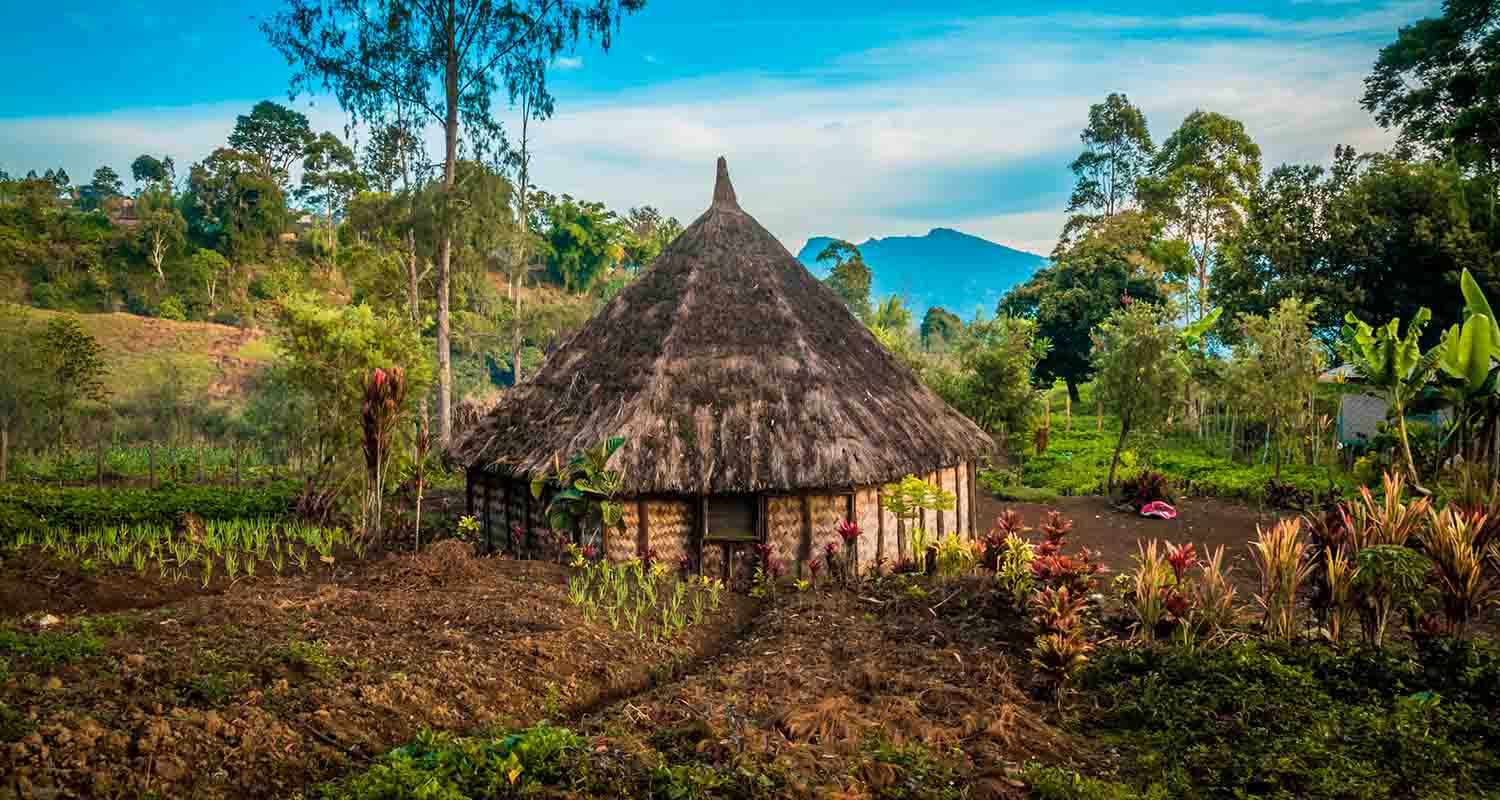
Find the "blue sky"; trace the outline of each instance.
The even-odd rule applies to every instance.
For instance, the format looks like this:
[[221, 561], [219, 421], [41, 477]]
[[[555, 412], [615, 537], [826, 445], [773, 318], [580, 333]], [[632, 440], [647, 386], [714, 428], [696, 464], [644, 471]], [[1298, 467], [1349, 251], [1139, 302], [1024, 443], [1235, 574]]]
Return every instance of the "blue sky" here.
[[[1338, 142], [1376, 150], [1391, 141], [1358, 106], [1361, 84], [1378, 50], [1401, 26], [1439, 11], [1434, 1], [1269, 0], [1179, 4], [1166, 13], [1162, 4], [923, 3], [649, 0], [644, 11], [625, 20], [608, 54], [588, 42], [554, 66], [557, 117], [536, 128], [536, 180], [545, 188], [604, 201], [620, 209], [648, 202], [689, 222], [708, 204], [714, 156], [727, 154], [742, 204], [794, 249], [808, 236], [824, 234], [856, 239], [951, 227], [1045, 254], [1057, 234], [1072, 176], [1067, 172], [1089, 104], [1121, 90], [1145, 110], [1158, 142], [1189, 112], [1200, 107], [1240, 118], [1265, 152], [1267, 166], [1288, 161], [1327, 161]], [[184, 166], [223, 142], [236, 116], [264, 97], [285, 101], [288, 68], [256, 29], [257, 18], [275, 12], [276, 2], [173, 3], [138, 0], [102, 3], [57, 0], [8, 8], [7, 43], [0, 56], [0, 167], [16, 173], [60, 164], [78, 181], [106, 162], [124, 174], [136, 153], [171, 154]], [[320, 128], [343, 130], [345, 118], [330, 99], [302, 97], [296, 103]]]

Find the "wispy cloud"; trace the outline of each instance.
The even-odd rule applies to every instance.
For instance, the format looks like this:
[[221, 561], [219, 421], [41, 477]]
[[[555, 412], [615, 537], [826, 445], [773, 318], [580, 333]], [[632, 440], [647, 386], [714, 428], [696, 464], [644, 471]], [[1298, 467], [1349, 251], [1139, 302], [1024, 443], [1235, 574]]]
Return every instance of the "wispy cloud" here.
[[[1240, 118], [1263, 148], [1267, 167], [1287, 161], [1326, 161], [1338, 142], [1378, 150], [1392, 140], [1358, 105], [1363, 80], [1380, 45], [1394, 37], [1396, 28], [1436, 9], [1436, 3], [1399, 0], [1384, 5], [1330, 5], [1311, 18], [1281, 19], [1255, 14], [1167, 17], [1066, 14], [1049, 17], [1007, 17], [928, 23], [925, 34], [858, 50], [794, 74], [722, 73], [625, 90], [565, 94], [553, 120], [533, 127], [536, 177], [543, 186], [625, 208], [647, 202], [688, 222], [708, 205], [714, 157], [727, 154], [742, 204], [794, 249], [811, 235], [830, 234], [856, 240], [952, 227], [1046, 254], [1061, 224], [1071, 176], [1067, 172], [1088, 107], [1112, 91], [1124, 91], [1144, 109], [1159, 142], [1196, 107]], [[82, 175], [100, 163], [125, 164], [139, 152], [170, 153], [182, 164], [201, 158], [218, 145], [254, 98], [242, 102], [82, 116], [0, 120], [0, 165], [13, 171], [60, 163]], [[324, 101], [311, 114], [317, 127], [341, 131], [344, 117]], [[581, 57], [558, 59], [559, 69], [582, 67]]]
[[582, 68], [584, 64], [584, 59], [580, 56], [563, 56], [558, 58], [552, 63], [555, 68], [563, 70], [574, 70]]

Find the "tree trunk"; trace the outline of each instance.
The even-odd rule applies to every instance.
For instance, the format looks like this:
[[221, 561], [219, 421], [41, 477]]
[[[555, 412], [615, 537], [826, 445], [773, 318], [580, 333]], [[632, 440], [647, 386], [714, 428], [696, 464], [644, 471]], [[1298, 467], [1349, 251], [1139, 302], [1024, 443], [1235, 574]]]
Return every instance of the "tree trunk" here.
[[[439, 438], [445, 448], [450, 444], [452, 429], [452, 385], [449, 306], [452, 238], [448, 230], [449, 220], [444, 220], [438, 258], [437, 339], [439, 398]], [[445, 81], [446, 102], [445, 147], [443, 182], [445, 193], [452, 193], [454, 186], [459, 121], [458, 108], [458, 57], [455, 26], [456, 22], [454, 2], [448, 2], [447, 29], [447, 57]]]
[[531, 105], [529, 96], [523, 98], [522, 109], [523, 113], [518, 195], [520, 242], [516, 275], [511, 282], [513, 305], [512, 358], [512, 386], [518, 386], [523, 379], [521, 359], [522, 337], [522, 299], [520, 288], [524, 283], [529, 267], [529, 214], [527, 189], [529, 180], [529, 118]]
[[1070, 376], [1065, 379], [1069, 398], [1072, 403], [1077, 403], [1081, 401], [1079, 386], [1075, 378]]
[[8, 461], [9, 439], [9, 420], [0, 423], [0, 484], [5, 484], [8, 480]]
[[1276, 447], [1275, 451], [1274, 474], [1274, 480], [1279, 483], [1281, 479], [1282, 462], [1283, 458], [1282, 449], [1282, 441], [1281, 430], [1278, 423], [1275, 427], [1276, 431], [1275, 440]]
[[1124, 443], [1128, 434], [1130, 426], [1128, 418], [1121, 420], [1121, 432], [1114, 450], [1107, 481], [1107, 494], [1112, 494], [1115, 483], [1116, 473]]
[[1402, 451], [1413, 488], [1420, 487], [1420, 480], [1409, 445], [1407, 428], [1404, 408], [1396, 408], [1398, 428], [1400, 436]]
[[1102, 433], [1103, 429], [1102, 419], [1103, 417], [1103, 401], [1102, 394], [1099, 395], [1097, 385], [1096, 388], [1097, 426], [1097, 431]]

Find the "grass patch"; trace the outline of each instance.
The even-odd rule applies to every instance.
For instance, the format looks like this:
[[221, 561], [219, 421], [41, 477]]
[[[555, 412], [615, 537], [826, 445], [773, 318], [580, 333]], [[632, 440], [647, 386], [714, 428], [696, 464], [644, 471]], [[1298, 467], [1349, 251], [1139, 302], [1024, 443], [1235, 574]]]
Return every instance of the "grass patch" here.
[[[1114, 650], [1101, 656], [1080, 676], [1081, 708], [1088, 709], [1076, 726], [1119, 750], [1127, 783], [1150, 796], [1220, 798], [1273, 797], [1365, 798], [1376, 797], [1461, 798], [1483, 796], [1500, 783], [1500, 720], [1500, 654], [1491, 646], [1444, 641], [1419, 649], [1335, 651], [1322, 645], [1251, 642], [1214, 650], [1152, 649]], [[1058, 787], [1059, 775], [1044, 775], [1043, 787]]]
[[[1146, 469], [1162, 472], [1171, 482], [1174, 490], [1180, 494], [1257, 502], [1262, 500], [1275, 473], [1273, 464], [1248, 464], [1230, 460], [1221, 449], [1189, 435], [1176, 435], [1145, 442], [1135, 436], [1122, 453], [1116, 481]], [[1075, 419], [1075, 430], [1067, 432], [1063, 421], [1055, 414], [1048, 450], [1041, 456], [1025, 456], [1018, 475], [1006, 489], [1014, 493], [1018, 487], [1049, 490], [1063, 496], [1104, 495], [1108, 473], [1118, 434], [1117, 421], [1107, 416], [1103, 432], [1096, 430], [1093, 419]], [[1281, 481], [1318, 496], [1333, 490], [1341, 493], [1352, 489], [1353, 479], [1324, 467], [1284, 462]]]

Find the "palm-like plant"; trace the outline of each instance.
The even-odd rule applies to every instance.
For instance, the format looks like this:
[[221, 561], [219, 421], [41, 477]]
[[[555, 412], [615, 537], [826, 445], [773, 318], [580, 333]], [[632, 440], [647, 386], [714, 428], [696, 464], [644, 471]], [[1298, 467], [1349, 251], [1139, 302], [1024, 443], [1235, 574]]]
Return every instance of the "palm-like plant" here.
[[1473, 616], [1496, 601], [1495, 581], [1486, 568], [1491, 545], [1484, 515], [1464, 513], [1451, 506], [1440, 512], [1430, 512], [1430, 524], [1421, 535], [1422, 544], [1433, 563], [1434, 581], [1441, 595], [1444, 613], [1453, 628], [1456, 637], [1462, 639]]
[[[571, 531], [577, 529], [582, 534], [598, 533], [601, 540], [596, 550], [602, 553], [602, 537], [604, 529], [624, 530], [623, 507], [618, 498], [624, 484], [625, 474], [607, 467], [609, 460], [625, 442], [624, 437], [612, 437], [574, 456], [567, 464], [559, 465], [554, 476], [550, 478], [559, 488], [546, 510], [549, 523], [555, 531]], [[531, 488], [533, 496], [540, 498], [549, 479], [544, 477], [533, 480]]]
[[1257, 525], [1258, 540], [1251, 542], [1251, 553], [1260, 572], [1261, 592], [1254, 597], [1263, 609], [1263, 625], [1268, 634], [1288, 641], [1296, 636], [1295, 616], [1297, 592], [1313, 567], [1310, 559], [1304, 558], [1309, 545], [1301, 535], [1301, 518], [1289, 518], [1282, 520], [1268, 530]]
[[1414, 485], [1420, 484], [1420, 480], [1410, 449], [1405, 417], [1408, 409], [1437, 370], [1442, 353], [1438, 347], [1423, 354], [1420, 345], [1420, 336], [1431, 316], [1431, 311], [1425, 307], [1420, 309], [1407, 326], [1403, 336], [1399, 319], [1393, 319], [1383, 326], [1373, 328], [1350, 313], [1346, 315], [1342, 333], [1345, 353], [1359, 375], [1367, 385], [1383, 394], [1391, 406], [1391, 413], [1395, 418], [1407, 471]]
[[1420, 498], [1409, 503], [1403, 502], [1405, 483], [1400, 475], [1388, 472], [1382, 476], [1383, 494], [1378, 500], [1367, 487], [1361, 487], [1359, 497], [1349, 504], [1348, 512], [1351, 541], [1355, 551], [1371, 546], [1380, 545], [1404, 546], [1411, 535], [1418, 530], [1426, 518], [1430, 507], [1430, 499]]

